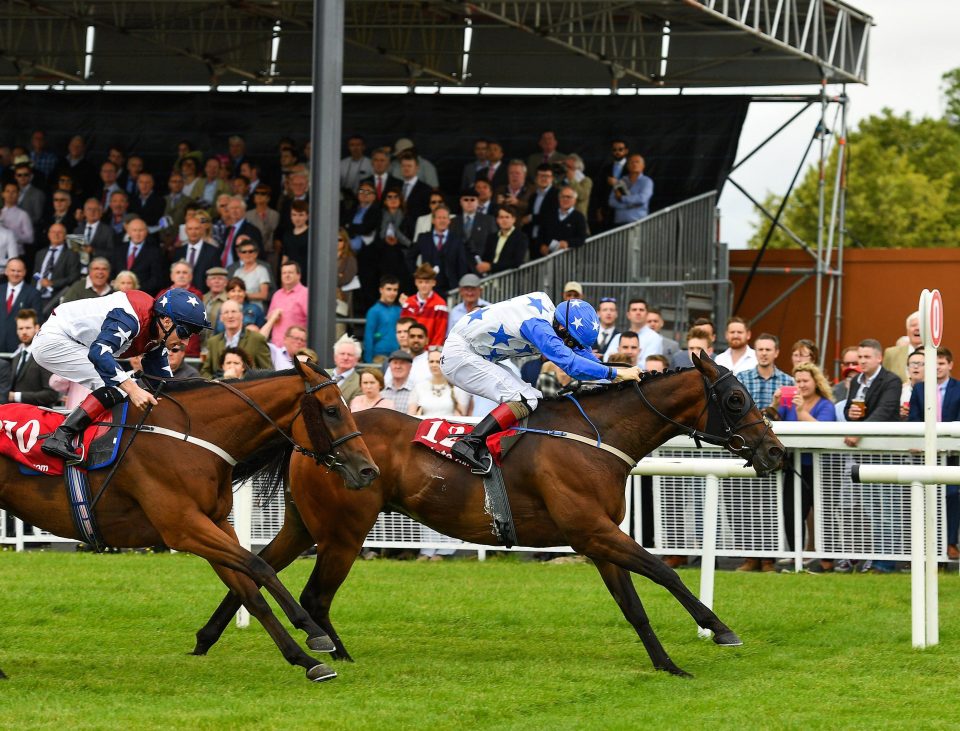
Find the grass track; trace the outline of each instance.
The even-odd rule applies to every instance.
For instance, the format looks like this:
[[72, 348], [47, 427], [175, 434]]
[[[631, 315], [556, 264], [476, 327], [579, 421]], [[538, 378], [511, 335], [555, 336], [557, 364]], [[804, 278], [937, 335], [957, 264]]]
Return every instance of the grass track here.
[[[722, 648], [696, 637], [693, 622], [665, 591], [640, 578], [635, 581], [657, 633], [676, 662], [697, 677], [684, 680], [653, 672], [642, 646], [589, 565], [548, 565], [505, 560], [432, 563], [360, 562], [334, 603], [334, 621], [356, 664], [334, 664], [341, 677], [315, 686], [286, 664], [259, 625], [231, 630], [206, 658], [189, 657], [194, 633], [220, 599], [224, 590], [205, 563], [189, 555], [6, 554], [0, 555], [4, 610], [0, 624], [0, 666], [12, 678], [0, 684], [0, 729], [459, 729], [830, 728], [957, 728], [960, 682], [960, 577], [941, 576], [941, 646], [920, 652], [910, 649], [909, 576], [717, 574], [718, 614], [745, 639], [743, 648]], [[281, 576], [297, 596], [313, 563], [301, 559]], [[700, 573], [686, 570], [680, 576], [695, 587]]]

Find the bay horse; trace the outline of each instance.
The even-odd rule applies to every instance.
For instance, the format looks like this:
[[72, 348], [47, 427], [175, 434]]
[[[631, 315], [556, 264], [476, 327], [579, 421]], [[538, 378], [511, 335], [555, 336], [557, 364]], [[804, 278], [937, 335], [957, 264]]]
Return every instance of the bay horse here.
[[[227, 517], [233, 505], [232, 482], [286, 465], [293, 450], [307, 454], [312, 464], [321, 459], [339, 484], [358, 489], [367, 486], [380, 474], [337, 386], [320, 367], [294, 360], [295, 369], [241, 381], [188, 383], [182, 386], [170, 385], [146, 419], [145, 425], [180, 431], [208, 444], [175, 440], [169, 436], [124, 430], [121, 446], [122, 461], [96, 508], [95, 517], [105, 544], [116, 547], [145, 547], [163, 543], [173, 549], [192, 553], [207, 560], [235, 597], [259, 620], [289, 663], [303, 667], [310, 681], [324, 680], [337, 676], [331, 668], [305, 653], [277, 619], [258, 589], [266, 587], [295, 627], [307, 633], [307, 647], [319, 652], [334, 649], [334, 643], [292, 596], [265, 561], [241, 547]], [[83, 540], [75, 528], [62, 476], [22, 475], [13, 460], [0, 459], [0, 506], [33, 525], [60, 536]], [[89, 473], [92, 495], [104, 482], [107, 469]], [[123, 448], [131, 439], [135, 440], [124, 456]], [[238, 461], [233, 468], [226, 458]]]
[[[281, 531], [259, 555], [279, 571], [315, 542], [317, 549], [316, 563], [300, 601], [336, 643], [333, 659], [352, 660], [330, 621], [330, 606], [381, 511], [400, 512], [445, 535], [478, 544], [497, 545], [484, 504], [482, 481], [466, 468], [411, 442], [420, 421], [386, 409], [371, 409], [354, 415], [382, 472], [368, 491], [348, 492], [308, 460], [295, 455], [290, 464], [290, 494]], [[640, 638], [656, 670], [687, 676], [669, 657], [653, 630], [628, 572], [638, 573], [665, 587], [703, 628], [713, 631], [716, 644], [729, 646], [742, 644], [738, 636], [684, 586], [677, 573], [630, 538], [619, 527], [626, 511], [624, 486], [632, 465], [594, 446], [527, 433], [504, 459], [503, 471], [520, 545], [532, 547], [567, 545], [593, 561], [611, 595]], [[694, 358], [695, 368], [659, 374], [645, 374], [640, 382], [603, 385], [581, 398], [580, 405], [605, 441], [637, 461], [674, 436], [685, 432], [703, 441], [721, 445], [749, 462], [762, 475], [780, 466], [784, 449], [735, 376], [706, 357]], [[578, 407], [567, 398], [544, 401], [529, 419], [528, 428], [560, 429], [597, 439]], [[205, 654], [220, 636], [240, 604], [229, 594], [198, 634], [194, 654]]]

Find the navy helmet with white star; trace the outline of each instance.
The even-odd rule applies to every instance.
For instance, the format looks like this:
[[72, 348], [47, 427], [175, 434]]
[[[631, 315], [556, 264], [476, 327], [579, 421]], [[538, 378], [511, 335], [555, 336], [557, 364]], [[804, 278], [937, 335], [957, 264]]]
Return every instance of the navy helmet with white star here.
[[561, 303], [556, 307], [554, 318], [557, 323], [565, 328], [576, 341], [584, 348], [589, 349], [596, 340], [600, 329], [600, 324], [596, 311], [588, 302], [578, 299], [571, 299]]
[[158, 316], [169, 317], [174, 323], [178, 336], [182, 339], [186, 339], [192, 334], [198, 333], [203, 329], [212, 329], [212, 325], [208, 320], [202, 300], [187, 290], [180, 288], [172, 288], [156, 298], [154, 305], [154, 311]]

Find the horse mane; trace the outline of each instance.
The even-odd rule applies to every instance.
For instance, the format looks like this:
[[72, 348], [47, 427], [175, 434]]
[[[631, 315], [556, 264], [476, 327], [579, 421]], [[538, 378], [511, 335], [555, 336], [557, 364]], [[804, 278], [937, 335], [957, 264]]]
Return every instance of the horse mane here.
[[[179, 393], [217, 387], [216, 381], [200, 377], [193, 377], [186, 379], [164, 379], [150, 377], [146, 379], [152, 384], [163, 383], [164, 392]], [[267, 370], [250, 370], [244, 379], [225, 379], [225, 382], [234, 386], [238, 386], [245, 383], [289, 376], [298, 374], [296, 369], [291, 368], [279, 371]]]
[[289, 463], [293, 450], [293, 445], [281, 438], [269, 440], [255, 452], [234, 466], [231, 479], [235, 490], [246, 480], [252, 480], [257, 505], [262, 506], [270, 502], [285, 484]]
[[[562, 390], [560, 394], [556, 396], [544, 397], [543, 402], [563, 402], [568, 400], [565, 394], [570, 393], [579, 398], [597, 396], [612, 391], [621, 391], [626, 388], [632, 387], [634, 382], [629, 381], [603, 383], [597, 382], [588, 382], [582, 383], [573, 391]], [[639, 384], [643, 384], [655, 380], [661, 380], [695, 369], [691, 367], [678, 367], [657, 372], [649, 371], [642, 372]]]

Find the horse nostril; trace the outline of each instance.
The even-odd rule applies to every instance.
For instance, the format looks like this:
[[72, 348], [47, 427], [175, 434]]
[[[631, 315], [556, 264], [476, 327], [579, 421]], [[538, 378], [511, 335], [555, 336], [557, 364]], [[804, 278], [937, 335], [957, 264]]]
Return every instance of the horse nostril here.
[[783, 458], [784, 454], [784, 450], [778, 447], [773, 447], [768, 450], [769, 456], [773, 459], [779, 462]]
[[380, 473], [378, 469], [374, 467], [368, 467], [360, 470], [361, 477], [369, 483], [378, 478]]

